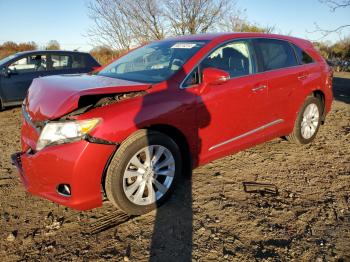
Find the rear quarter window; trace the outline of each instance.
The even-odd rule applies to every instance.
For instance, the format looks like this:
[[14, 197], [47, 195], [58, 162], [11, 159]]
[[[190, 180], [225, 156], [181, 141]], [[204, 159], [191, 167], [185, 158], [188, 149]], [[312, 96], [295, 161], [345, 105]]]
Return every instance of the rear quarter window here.
[[90, 68], [95, 67], [97, 67], [101, 65], [96, 61], [94, 57], [89, 54], [86, 54], [84, 55], [86, 67]]
[[282, 40], [270, 39], [259, 39], [255, 41], [260, 54], [260, 62], [263, 71], [268, 71], [273, 70], [290, 67], [298, 65], [298, 63], [294, 52], [291, 46], [288, 42]]
[[305, 64], [314, 63], [314, 59], [305, 51], [299, 47], [293, 44], [293, 47], [298, 58], [299, 62], [299, 64]]

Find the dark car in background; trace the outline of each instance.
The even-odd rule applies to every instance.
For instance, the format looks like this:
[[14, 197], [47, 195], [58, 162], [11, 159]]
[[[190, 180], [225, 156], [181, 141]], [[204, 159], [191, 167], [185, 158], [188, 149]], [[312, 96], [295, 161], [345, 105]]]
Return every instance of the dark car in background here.
[[27, 51], [14, 54], [0, 60], [0, 110], [7, 106], [12, 106], [21, 104], [26, 95], [27, 91], [33, 80], [35, 78], [51, 75], [85, 73], [90, 72], [101, 65], [89, 54], [81, 52], [71, 51], [54, 51], [47, 50], [43, 51]]

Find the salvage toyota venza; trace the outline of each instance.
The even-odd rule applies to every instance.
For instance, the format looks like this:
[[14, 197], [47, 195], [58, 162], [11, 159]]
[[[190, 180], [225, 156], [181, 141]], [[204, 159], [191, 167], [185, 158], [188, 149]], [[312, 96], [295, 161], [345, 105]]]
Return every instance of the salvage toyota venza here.
[[160, 205], [171, 193], [180, 176], [193, 168], [213, 160], [277, 137], [284, 137], [299, 144], [306, 144], [312, 141], [330, 109], [332, 101], [332, 73], [324, 60], [308, 41], [287, 36], [246, 33], [231, 34], [206, 34], [181, 37], [154, 42], [134, 50], [108, 65], [95, 74], [67, 75], [43, 77], [34, 80], [23, 104], [22, 152], [14, 154], [12, 158], [19, 170], [21, 179], [29, 192], [60, 204], [81, 210], [85, 210], [101, 206], [104, 193], [116, 207], [130, 214], [143, 214]]

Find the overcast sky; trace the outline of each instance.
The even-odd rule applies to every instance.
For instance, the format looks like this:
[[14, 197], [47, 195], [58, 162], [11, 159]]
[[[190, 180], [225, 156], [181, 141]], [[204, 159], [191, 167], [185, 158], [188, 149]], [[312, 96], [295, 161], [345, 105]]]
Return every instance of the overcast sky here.
[[[58, 40], [62, 48], [67, 50], [78, 49], [82, 51], [88, 51], [94, 46], [85, 35], [92, 22], [87, 15], [87, 0], [0, 0], [0, 43], [7, 41], [23, 42], [34, 41], [38, 43], [39, 47], [46, 45], [49, 40]], [[312, 34], [307, 32], [315, 29], [314, 23], [316, 22], [323, 28], [332, 29], [344, 24], [350, 24], [350, 7], [346, 9], [340, 9], [335, 12], [331, 12], [328, 7], [316, 0], [237, 0], [238, 5], [241, 9], [245, 9], [245, 16], [249, 21], [263, 25], [274, 25], [282, 33], [290, 33], [295, 36], [312, 40], [317, 40], [321, 36], [317, 33]], [[325, 39], [333, 42], [339, 40], [339, 34], [333, 34]], [[350, 28], [343, 31], [343, 36], [350, 35]]]

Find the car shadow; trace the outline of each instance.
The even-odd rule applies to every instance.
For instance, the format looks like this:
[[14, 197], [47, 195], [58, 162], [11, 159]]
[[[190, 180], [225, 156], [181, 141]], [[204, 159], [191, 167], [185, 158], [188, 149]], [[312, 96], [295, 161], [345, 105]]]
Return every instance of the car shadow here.
[[191, 179], [183, 179], [170, 199], [162, 206], [157, 209], [150, 249], [150, 256], [149, 261], [192, 261], [192, 248], [193, 244], [192, 241], [193, 227], [192, 229], [193, 221], [192, 198], [192, 183]]
[[334, 99], [345, 103], [350, 104], [350, 78], [346, 78], [338, 76], [333, 78], [333, 91]]
[[[178, 81], [168, 81], [162, 90], [148, 94], [143, 97], [142, 105], [135, 119], [135, 123], [140, 129], [145, 127], [144, 121], [156, 111], [158, 115], [160, 107], [162, 113], [156, 118], [167, 123], [173, 123], [173, 126], [180, 126], [186, 130], [186, 135], [191, 136], [192, 144], [188, 144], [185, 137], [175, 133], [168, 134], [178, 145], [180, 149], [182, 157], [182, 172], [173, 193], [167, 202], [163, 205], [157, 207], [156, 214], [150, 248], [150, 252], [149, 261], [192, 261], [192, 235], [193, 231], [192, 188], [192, 167], [197, 165], [200, 151], [201, 153], [201, 141], [198, 130], [209, 125], [210, 121], [210, 114], [199, 95], [189, 89], [180, 89]], [[182, 69], [175, 74], [180, 79], [184, 79], [187, 73]], [[162, 128], [155, 126], [156, 131], [163, 132]], [[151, 131], [153, 123], [149, 123]]]

